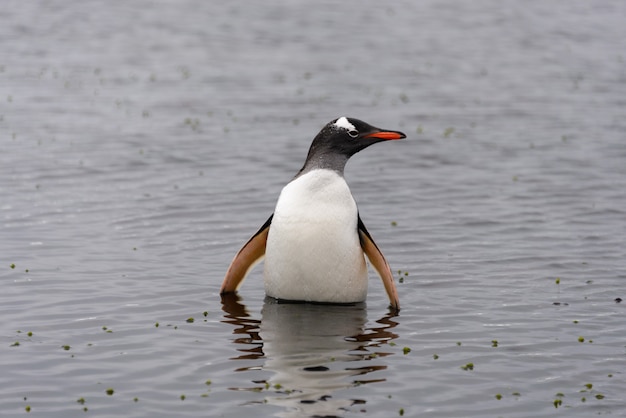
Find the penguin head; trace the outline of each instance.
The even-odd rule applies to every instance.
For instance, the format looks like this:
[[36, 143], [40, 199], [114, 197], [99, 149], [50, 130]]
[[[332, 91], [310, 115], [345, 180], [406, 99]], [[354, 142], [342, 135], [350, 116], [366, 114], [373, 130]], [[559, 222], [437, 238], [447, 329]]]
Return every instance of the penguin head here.
[[384, 141], [401, 139], [407, 137], [403, 132], [387, 130], [375, 127], [355, 118], [349, 118], [344, 116], [336, 119], [328, 123], [318, 134], [314, 139], [309, 152], [309, 158], [314, 155], [319, 154], [336, 154], [349, 158], [356, 153], [373, 144]]

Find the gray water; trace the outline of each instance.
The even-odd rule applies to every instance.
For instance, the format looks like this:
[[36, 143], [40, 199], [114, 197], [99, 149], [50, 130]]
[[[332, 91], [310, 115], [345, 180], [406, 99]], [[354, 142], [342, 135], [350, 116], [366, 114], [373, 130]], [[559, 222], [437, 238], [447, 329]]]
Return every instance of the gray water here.
[[[4, 1], [0, 19], [0, 416], [91, 416], [161, 417], [203, 416], [481, 417], [624, 416], [626, 405], [626, 302], [616, 302], [626, 296], [626, 3], [618, 1], [489, 1], [207, 2], [85, 2]], [[354, 156], [345, 172], [363, 219], [396, 273], [402, 309], [398, 315], [389, 312], [382, 284], [372, 271], [368, 302], [345, 307], [265, 302], [260, 268], [256, 268], [241, 289], [240, 298], [219, 299], [219, 285], [234, 254], [270, 215], [281, 187], [300, 169], [312, 138], [325, 123], [345, 114], [378, 126], [407, 132], [407, 140], [376, 145]]]

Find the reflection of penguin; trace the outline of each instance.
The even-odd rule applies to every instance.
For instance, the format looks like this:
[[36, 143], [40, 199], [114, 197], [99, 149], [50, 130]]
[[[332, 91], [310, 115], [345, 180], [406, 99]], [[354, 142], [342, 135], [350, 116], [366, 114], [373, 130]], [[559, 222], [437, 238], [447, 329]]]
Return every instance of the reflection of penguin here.
[[246, 332], [251, 338], [236, 338], [237, 350], [249, 354], [231, 359], [235, 361], [253, 358], [265, 358], [264, 365], [259, 369], [273, 374], [265, 383], [266, 403], [286, 408], [279, 416], [287, 417], [298, 416], [336, 416], [353, 404], [367, 401], [350, 398], [335, 398], [332, 393], [337, 390], [371, 382], [384, 381], [380, 376], [364, 377], [373, 372], [386, 369], [385, 365], [377, 364], [387, 353], [370, 350], [398, 337], [390, 331], [397, 324], [391, 319], [394, 314], [388, 314], [376, 323], [381, 325], [366, 329], [367, 311], [364, 302], [346, 306], [294, 303], [280, 303], [271, 298], [266, 298], [260, 323], [250, 318], [243, 305], [232, 301], [236, 295], [223, 295], [223, 308], [227, 313], [225, 322], [240, 326], [232, 332], [240, 337]]
[[399, 310], [399, 301], [392, 273], [384, 257], [374, 242], [360, 218], [355, 201], [343, 176], [344, 168], [349, 158], [366, 147], [382, 141], [402, 139], [406, 136], [400, 132], [379, 129], [357, 119], [342, 117], [328, 123], [313, 140], [304, 166], [292, 181], [283, 188], [272, 216], [236, 255], [227, 272], [221, 288], [221, 293], [235, 292], [255, 263], [265, 257], [264, 277], [266, 294], [277, 299], [314, 302], [343, 303], [363, 302], [366, 298], [368, 280], [364, 253], [381, 277], [392, 307]]
[[362, 335], [367, 318], [365, 304], [358, 304], [353, 307], [321, 305], [275, 303], [268, 299], [263, 308], [260, 334], [266, 359], [263, 369], [275, 373], [268, 382], [272, 388], [281, 388], [278, 394], [267, 399], [268, 403], [288, 408], [281, 416], [336, 416], [339, 410], [349, 407], [354, 401], [349, 399], [332, 399], [332, 392], [338, 389], [350, 387], [354, 385], [347, 377], [358, 373], [345, 368], [345, 362], [361, 359], [360, 355], [349, 354], [363, 345], [359, 341], [347, 340], [346, 336]]

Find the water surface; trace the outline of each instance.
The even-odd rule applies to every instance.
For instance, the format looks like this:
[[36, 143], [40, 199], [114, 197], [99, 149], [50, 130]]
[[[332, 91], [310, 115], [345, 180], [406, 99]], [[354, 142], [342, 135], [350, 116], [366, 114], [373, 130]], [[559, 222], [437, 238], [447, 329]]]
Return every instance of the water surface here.
[[[62, 417], [90, 416], [312, 416], [529, 417], [621, 415], [626, 407], [624, 302], [626, 271], [626, 125], [625, 6], [620, 2], [407, 2], [267, 2], [257, 5], [237, 1], [220, 4], [189, 0], [184, 2], [9, 2], [0, 14], [0, 324], [0, 415]], [[281, 187], [300, 169], [311, 140], [324, 124], [340, 115], [354, 116], [377, 126], [407, 132], [407, 140], [375, 145], [352, 158], [345, 172], [364, 221], [397, 274], [402, 311], [390, 313], [382, 284], [372, 271], [368, 302], [347, 307], [266, 302], [259, 267], [244, 284], [239, 298], [219, 298], [219, 286], [232, 256], [270, 215]]]

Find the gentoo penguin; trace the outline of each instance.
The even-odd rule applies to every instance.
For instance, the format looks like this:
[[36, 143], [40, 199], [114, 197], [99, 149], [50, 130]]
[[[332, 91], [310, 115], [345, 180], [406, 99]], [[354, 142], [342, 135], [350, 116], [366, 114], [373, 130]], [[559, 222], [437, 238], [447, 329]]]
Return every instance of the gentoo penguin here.
[[356, 203], [343, 176], [345, 164], [352, 155], [375, 143], [406, 138], [402, 132], [379, 129], [355, 118], [341, 117], [328, 123], [313, 140], [303, 167], [291, 181], [282, 189], [274, 212], [264, 224], [237, 253], [227, 271], [221, 287], [222, 294], [236, 291], [253, 266], [264, 258], [264, 282], [266, 295], [283, 300], [328, 303], [351, 303], [364, 301], [367, 295], [368, 277], [364, 254], [381, 277], [392, 308], [399, 309], [399, 299], [390, 267], [360, 218]]

